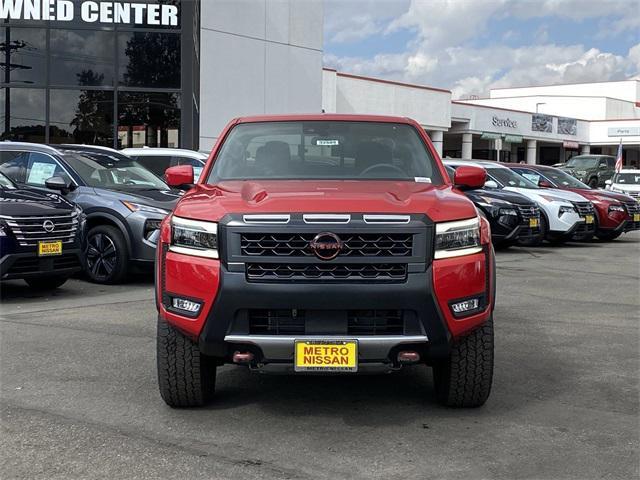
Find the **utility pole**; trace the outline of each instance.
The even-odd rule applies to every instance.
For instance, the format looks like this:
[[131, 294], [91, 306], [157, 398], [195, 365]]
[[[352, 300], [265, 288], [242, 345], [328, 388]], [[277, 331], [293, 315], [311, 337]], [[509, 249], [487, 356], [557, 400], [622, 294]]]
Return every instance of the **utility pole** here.
[[[5, 116], [4, 135], [8, 136], [10, 132], [10, 117], [11, 111], [10, 92], [11, 90], [9, 86], [11, 79], [10, 73], [14, 70], [28, 70], [33, 68], [30, 66], [11, 63], [11, 55], [13, 51], [17, 51], [28, 46], [27, 42], [20, 40], [11, 41], [11, 29], [8, 25], [5, 29], [5, 35], [4, 42], [0, 42], [0, 52], [4, 52], [4, 62], [0, 64], [0, 68], [4, 68], [5, 98], [5, 105], [4, 112]], [[24, 82], [28, 84], [32, 82]]]

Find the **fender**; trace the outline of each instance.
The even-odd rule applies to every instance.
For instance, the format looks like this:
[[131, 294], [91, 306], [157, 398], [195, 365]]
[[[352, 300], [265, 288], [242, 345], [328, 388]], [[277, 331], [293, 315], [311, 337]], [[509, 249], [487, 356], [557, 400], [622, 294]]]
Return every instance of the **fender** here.
[[112, 210], [99, 207], [86, 210], [84, 211], [87, 215], [87, 221], [103, 218], [116, 225], [123, 234], [127, 247], [128, 256], [132, 256], [131, 233], [126, 223], [122, 217], [118, 215], [114, 215]]

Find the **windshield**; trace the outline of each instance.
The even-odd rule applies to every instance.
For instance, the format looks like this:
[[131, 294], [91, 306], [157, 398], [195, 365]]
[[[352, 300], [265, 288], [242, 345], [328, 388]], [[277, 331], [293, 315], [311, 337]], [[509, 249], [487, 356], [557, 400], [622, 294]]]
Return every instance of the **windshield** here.
[[582, 169], [597, 168], [599, 160], [595, 157], [581, 157], [577, 156], [579, 157], [574, 157], [569, 160], [566, 164], [567, 167], [577, 169]]
[[538, 189], [538, 186], [522, 176], [514, 172], [508, 168], [489, 168], [486, 169], [489, 176], [500, 184], [505, 187], [513, 187], [533, 189]]
[[152, 173], [133, 160], [123, 159], [105, 154], [87, 154], [67, 153], [63, 155], [66, 162], [71, 166], [87, 185], [93, 187], [128, 190], [133, 189], [149, 189], [168, 190], [169, 188], [166, 184]]
[[625, 184], [636, 185], [640, 184], [640, 173], [619, 172], [615, 174], [613, 178], [613, 183]]
[[517, 169], [518, 173], [520, 173], [526, 178], [537, 184], [540, 178], [541, 177], [549, 181], [556, 186], [583, 189], [590, 189], [590, 187], [567, 173], [556, 169], [532, 170], [523, 170]]
[[399, 180], [431, 183], [439, 185], [443, 182], [434, 160], [414, 128], [410, 125], [376, 122], [319, 121], [293, 121], [289, 122], [265, 122], [236, 125], [225, 141], [207, 181], [212, 184], [222, 180], [283, 179], [307, 180], [322, 179], [349, 180]]
[[0, 173], [0, 187], [2, 188], [11, 189], [15, 189], [15, 187], [11, 180], [7, 177], [4, 174]]

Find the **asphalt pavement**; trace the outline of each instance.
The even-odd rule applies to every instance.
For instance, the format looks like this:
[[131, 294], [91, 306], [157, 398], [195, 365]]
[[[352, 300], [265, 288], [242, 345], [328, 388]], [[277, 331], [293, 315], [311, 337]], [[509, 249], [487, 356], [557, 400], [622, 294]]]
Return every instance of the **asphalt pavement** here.
[[2, 427], [0, 434], [0, 479], [211, 479], [215, 478], [424, 479], [628, 479], [640, 477], [639, 381], [640, 353], [640, 234], [629, 234], [612, 243], [569, 244], [561, 247], [515, 248], [498, 252], [498, 296], [495, 314], [496, 364], [493, 391], [485, 407], [469, 410], [448, 409], [435, 403], [430, 369], [415, 366], [397, 374], [377, 376], [304, 377], [255, 375], [240, 367], [226, 366], [218, 373], [217, 400], [206, 409], [172, 410], [159, 399], [155, 374], [155, 314], [152, 279], [141, 278], [122, 286], [98, 286], [74, 279], [52, 294], [33, 293], [21, 282], [2, 283], [0, 295], [0, 391]]

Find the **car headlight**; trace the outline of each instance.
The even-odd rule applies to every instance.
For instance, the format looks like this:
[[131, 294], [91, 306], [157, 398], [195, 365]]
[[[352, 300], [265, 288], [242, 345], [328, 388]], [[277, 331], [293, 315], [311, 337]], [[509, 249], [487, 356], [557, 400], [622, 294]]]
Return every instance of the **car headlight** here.
[[617, 204], [611, 204], [608, 209], [609, 213], [616, 212], [626, 212], [626, 210], [623, 205]]
[[576, 211], [574, 207], [572, 206], [560, 206], [559, 208], [558, 215], [560, 218], [563, 214], [568, 213], [576, 213]]
[[121, 201], [127, 208], [133, 212], [140, 212], [153, 213], [167, 216], [170, 212], [170, 211], [159, 208], [137, 203], [126, 201]]
[[173, 216], [171, 219], [171, 241], [170, 250], [179, 253], [210, 258], [218, 258], [217, 223], [193, 220]]
[[501, 208], [500, 210], [500, 214], [503, 215], [510, 215], [517, 216], [517, 211], [513, 208]]
[[455, 257], [477, 253], [483, 250], [480, 245], [480, 221], [478, 217], [466, 220], [441, 223], [436, 224], [435, 259]]

